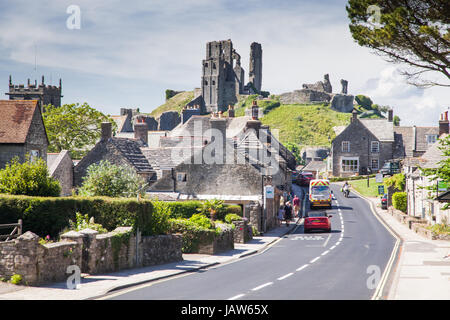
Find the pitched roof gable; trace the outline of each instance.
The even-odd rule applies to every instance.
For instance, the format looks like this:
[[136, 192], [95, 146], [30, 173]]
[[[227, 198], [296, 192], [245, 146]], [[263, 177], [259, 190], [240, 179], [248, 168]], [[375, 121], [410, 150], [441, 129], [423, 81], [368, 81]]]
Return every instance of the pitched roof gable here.
[[1, 114], [0, 121], [0, 143], [13, 143], [22, 144], [26, 142], [27, 137], [33, 118], [35, 112], [38, 107], [38, 100], [0, 100], [0, 110]]

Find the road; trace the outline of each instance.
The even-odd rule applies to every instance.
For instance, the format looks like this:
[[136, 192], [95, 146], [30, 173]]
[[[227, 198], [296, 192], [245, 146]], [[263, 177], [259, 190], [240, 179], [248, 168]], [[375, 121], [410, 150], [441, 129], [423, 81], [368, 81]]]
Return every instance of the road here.
[[281, 239], [264, 252], [244, 258], [234, 262], [163, 281], [150, 284], [115, 294], [108, 298], [123, 300], [127, 299], [172, 300], [186, 299], [191, 300], [227, 300], [247, 300], [336, 299], [340, 300], [355, 299], [369, 299], [373, 296], [378, 279], [385, 269], [395, 244], [395, 239], [375, 217], [366, 201], [351, 193], [349, 198], [344, 198], [338, 186], [332, 186], [335, 197], [332, 209], [328, 211], [332, 216], [332, 233], [315, 232], [304, 234], [301, 223], [295, 231]]

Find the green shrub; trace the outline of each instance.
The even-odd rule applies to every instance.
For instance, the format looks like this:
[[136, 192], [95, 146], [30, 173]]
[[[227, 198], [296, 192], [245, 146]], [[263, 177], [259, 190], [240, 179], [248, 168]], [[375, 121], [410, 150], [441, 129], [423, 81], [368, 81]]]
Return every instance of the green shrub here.
[[226, 213], [229, 214], [234, 214], [238, 215], [242, 217], [243, 213], [242, 212], [242, 207], [239, 205], [226, 205]]
[[110, 231], [120, 226], [129, 226], [140, 229], [143, 235], [150, 235], [163, 234], [167, 233], [169, 227], [168, 220], [169, 216], [163, 212], [159, 212], [153, 213], [153, 205], [151, 201], [147, 200], [142, 200], [138, 202], [136, 199], [97, 197], [88, 198], [78, 197], [34, 197], [20, 196], [0, 195], [0, 224], [5, 223], [11, 223], [23, 219], [23, 231], [31, 231], [41, 236], [50, 235], [52, 238], [57, 236], [63, 229], [70, 226], [69, 220], [75, 221], [76, 217], [76, 212], [82, 212], [90, 217], [94, 217], [96, 223], [100, 224], [105, 228]]
[[391, 186], [393, 186], [398, 190], [404, 191], [405, 189], [406, 179], [404, 174], [402, 173], [398, 173], [400, 174], [394, 174], [392, 177], [385, 179], [384, 184], [387, 188]]
[[87, 228], [97, 231], [100, 233], [107, 233], [107, 230], [100, 224], [95, 223], [93, 216], [91, 219], [87, 214], [85, 215], [80, 214], [82, 213], [76, 212], [76, 221], [69, 220], [70, 230], [79, 231], [80, 231]]
[[407, 193], [405, 192], [395, 192], [392, 197], [392, 201], [394, 208], [401, 211], [405, 213], [407, 212]]
[[143, 195], [145, 192], [144, 188], [146, 184], [145, 180], [141, 177], [130, 167], [126, 165], [120, 166], [112, 164], [108, 161], [103, 160], [98, 163], [90, 165], [87, 169], [87, 173], [85, 177], [83, 177], [83, 184], [78, 190], [79, 195], [92, 197], [95, 196], [122, 197], [135, 197], [139, 194]]
[[230, 213], [232, 214], [227, 214], [225, 218], [225, 222], [232, 225], [233, 221], [237, 221], [242, 220], [242, 217], [236, 214]]
[[189, 220], [190, 221], [202, 227], [208, 229], [214, 229], [214, 226], [210, 219], [205, 216], [206, 215], [200, 214], [193, 214]]
[[217, 219], [222, 220], [223, 220], [226, 213], [226, 208], [224, 204], [223, 200], [213, 199], [211, 200], [207, 200], [203, 202], [202, 201], [201, 207], [197, 209], [198, 212], [209, 217], [213, 221]]
[[23, 279], [21, 275], [19, 274], [15, 274], [11, 276], [10, 283], [17, 285], [21, 283]]
[[183, 241], [182, 250], [183, 253], [193, 253], [198, 252], [200, 244], [205, 243], [205, 244], [210, 243], [214, 240], [215, 234], [215, 230], [202, 227], [196, 223], [192, 221], [185, 219], [169, 219], [170, 229], [170, 233], [182, 233], [182, 243]]
[[428, 226], [427, 229], [431, 230], [435, 235], [446, 234], [450, 234], [450, 225], [446, 223], [441, 223], [439, 224], [435, 224], [431, 226]]
[[27, 154], [27, 159], [24, 163], [20, 163], [18, 157], [13, 158], [6, 166], [4, 169], [0, 170], [0, 193], [16, 195], [43, 196], [54, 196], [56, 197], [60, 195], [61, 188], [58, 181], [49, 176], [47, 166], [44, 160], [40, 158], [32, 162]]

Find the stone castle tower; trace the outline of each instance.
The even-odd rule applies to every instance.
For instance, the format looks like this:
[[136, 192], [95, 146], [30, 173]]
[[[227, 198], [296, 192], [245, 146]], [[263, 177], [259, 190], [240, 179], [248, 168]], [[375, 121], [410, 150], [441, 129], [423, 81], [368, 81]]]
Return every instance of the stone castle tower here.
[[[202, 62], [201, 94], [204, 101], [206, 112], [211, 112], [226, 111], [229, 105], [234, 105], [238, 100], [238, 94], [260, 93], [262, 81], [262, 52], [261, 45], [257, 43], [252, 43], [250, 58], [250, 68], [251, 72], [249, 81], [254, 85], [249, 84], [245, 85], [245, 72], [241, 65], [241, 57], [234, 48], [231, 40], [218, 41], [208, 42], [206, 46], [206, 58]], [[249, 92], [251, 86], [255, 88], [257, 92]]]
[[30, 79], [28, 79], [28, 83], [26, 88], [23, 84], [15, 85], [12, 82], [12, 78], [10, 75], [9, 80], [9, 92], [5, 94], [8, 95], [10, 100], [38, 100], [42, 110], [43, 105], [52, 104], [53, 106], [60, 107], [61, 103], [62, 82], [60, 78], [59, 82], [59, 86], [45, 85], [44, 80], [44, 76], [42, 76], [42, 82], [38, 86], [36, 80], [34, 84], [30, 84]]

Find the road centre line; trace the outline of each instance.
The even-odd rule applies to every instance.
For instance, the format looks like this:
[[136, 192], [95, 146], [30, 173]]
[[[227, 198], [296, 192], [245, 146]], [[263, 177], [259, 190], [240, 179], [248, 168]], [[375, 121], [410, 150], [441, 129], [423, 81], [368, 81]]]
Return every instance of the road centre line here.
[[266, 283], [257, 287], [254, 288], [250, 290], [255, 291], [256, 291], [261, 289], [265, 287], [273, 284], [273, 282], [270, 282]]
[[323, 256], [329, 253], [329, 250], [326, 251], [321, 254]]
[[295, 273], [291, 273], [287, 274], [283, 276], [278, 278], [277, 280], [283, 280], [293, 275]]
[[307, 264], [303, 265], [303, 266], [296, 269], [296, 271], [300, 271], [307, 267], [309, 264]]
[[320, 255], [319, 257], [317, 257], [311, 260], [310, 263], [313, 263], [320, 259]]
[[235, 300], [240, 298], [246, 295], [244, 294], [241, 294], [237, 295], [226, 300]]

